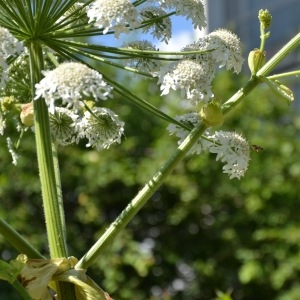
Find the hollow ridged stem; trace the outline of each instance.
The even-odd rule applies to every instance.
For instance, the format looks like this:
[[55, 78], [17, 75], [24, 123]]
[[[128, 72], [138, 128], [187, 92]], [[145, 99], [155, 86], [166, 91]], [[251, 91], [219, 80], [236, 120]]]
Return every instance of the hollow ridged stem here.
[[[50, 130], [49, 117], [48, 109], [44, 100], [40, 98], [34, 101], [35, 132], [37, 155], [39, 170], [42, 194], [47, 233], [51, 258], [68, 257], [67, 252], [65, 232], [65, 227], [62, 203], [60, 194], [58, 191], [60, 184], [59, 171], [54, 169], [59, 167], [58, 165], [53, 163], [56, 156], [53, 152]], [[41, 80], [41, 70], [43, 70], [43, 55], [41, 47], [36, 42], [31, 42], [28, 46], [30, 58], [31, 79], [33, 98], [35, 94], [35, 84]], [[76, 299], [73, 285], [66, 283], [58, 283], [57, 288], [58, 299]]]

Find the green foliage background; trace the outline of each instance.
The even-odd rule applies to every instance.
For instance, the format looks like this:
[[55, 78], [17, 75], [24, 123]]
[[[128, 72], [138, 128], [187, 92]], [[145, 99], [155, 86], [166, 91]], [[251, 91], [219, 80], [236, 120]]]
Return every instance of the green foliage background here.
[[[210, 154], [185, 158], [150, 201], [89, 271], [88, 274], [115, 299], [149, 299], [153, 300], [182, 299], [214, 299], [218, 290], [230, 292], [232, 299], [255, 300], [265, 299], [290, 300], [299, 299], [300, 291], [300, 233], [300, 192], [300, 145], [299, 140], [300, 118], [296, 109], [280, 102], [263, 85], [248, 96], [246, 100], [227, 116], [223, 130], [235, 130], [244, 134], [251, 143], [261, 146], [264, 150], [251, 153], [251, 162], [245, 177], [240, 180], [229, 180], [227, 175], [222, 173], [222, 164], [215, 161], [215, 156]], [[126, 124], [123, 143], [100, 153], [85, 148], [84, 144], [79, 147], [60, 148], [59, 154], [61, 166], [70, 255], [80, 258], [105, 230], [142, 186], [154, 173], [176, 147], [177, 140], [166, 132], [167, 124], [132, 106], [127, 101], [117, 97], [107, 102]], [[15, 228], [46, 256], [47, 245], [34, 146], [34, 136], [29, 130], [22, 141], [22, 156], [17, 167], [12, 166], [5, 139], [1, 137], [0, 158], [0, 216]], [[139, 95], [173, 116], [185, 113], [176, 94], [160, 99], [156, 84], [127, 77], [120, 80], [129, 84]], [[241, 80], [221, 72], [216, 81], [214, 90], [217, 97], [226, 100], [241, 86]], [[1, 258], [7, 260], [13, 259], [18, 255], [0, 235], [0, 248]], [[15, 291], [5, 282], [0, 282], [0, 299], [19, 299]], [[11, 125], [9, 135], [18, 138]]]

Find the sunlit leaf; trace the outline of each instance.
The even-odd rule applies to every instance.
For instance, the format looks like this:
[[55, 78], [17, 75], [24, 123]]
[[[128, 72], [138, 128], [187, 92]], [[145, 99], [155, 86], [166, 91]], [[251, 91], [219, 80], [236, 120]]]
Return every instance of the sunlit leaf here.
[[263, 80], [279, 98], [283, 100], [289, 104], [294, 101], [294, 96], [292, 91], [286, 86], [282, 84], [277, 80], [271, 80], [267, 78], [264, 78]]

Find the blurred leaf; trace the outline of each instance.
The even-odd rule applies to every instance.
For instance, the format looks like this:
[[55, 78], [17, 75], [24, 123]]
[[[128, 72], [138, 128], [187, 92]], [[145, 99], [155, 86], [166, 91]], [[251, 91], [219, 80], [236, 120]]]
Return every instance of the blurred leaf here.
[[279, 98], [283, 100], [289, 104], [294, 101], [294, 96], [292, 91], [286, 86], [282, 84], [277, 80], [271, 80], [267, 78], [263, 78], [263, 81], [267, 83], [267, 84], [271, 89]]

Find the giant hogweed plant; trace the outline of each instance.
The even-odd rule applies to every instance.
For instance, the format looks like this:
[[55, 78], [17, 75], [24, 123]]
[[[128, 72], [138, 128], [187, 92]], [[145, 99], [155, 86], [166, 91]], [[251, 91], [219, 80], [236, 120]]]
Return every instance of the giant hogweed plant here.
[[[278, 80], [282, 78], [299, 74], [298, 70], [282, 74], [270, 75], [271, 71], [292, 51], [299, 45], [300, 37], [299, 33], [267, 62], [263, 46], [270, 33], [271, 16], [267, 10], [259, 12], [261, 45], [249, 54], [248, 60], [251, 76], [245, 86], [240, 88], [230, 99], [215, 99], [211, 86], [216, 73], [221, 67], [239, 74], [243, 65], [242, 45], [238, 37], [226, 29], [220, 29], [203, 36], [193, 43], [185, 46], [178, 52], [161, 52], [150, 41], [142, 40], [127, 42], [117, 47], [102, 46], [101, 42], [110, 34], [117, 38], [134, 31], [167, 43], [172, 37], [171, 16], [181, 15], [191, 20], [194, 27], [201, 30], [206, 24], [202, 0], [179, 1], [175, 0], [137, 0], [133, 2], [126, 0], [98, 0], [94, 1], [56, 0], [1, 0], [0, 5], [0, 72], [1, 99], [0, 134], [6, 136], [6, 122], [12, 119], [21, 137], [15, 142], [7, 135], [7, 143], [14, 165], [21, 159], [22, 137], [25, 131], [35, 135], [37, 156], [45, 219], [50, 255], [49, 259], [43, 256], [4, 220], [0, 220], [0, 231], [7, 241], [21, 253], [17, 258], [9, 262], [1, 261], [0, 278], [11, 283], [25, 299], [112, 299], [93, 280], [86, 275], [86, 271], [97, 259], [101, 259], [101, 253], [147, 202], [178, 163], [187, 155], [199, 156], [206, 151], [216, 154], [216, 159], [224, 163], [223, 170], [231, 179], [240, 179], [247, 169], [250, 159], [251, 148], [259, 151], [259, 146], [251, 146], [235, 127], [234, 133], [215, 129], [223, 124], [225, 115], [230, 111], [261, 83], [266, 83], [282, 99], [289, 103], [293, 100], [293, 92]], [[119, 94], [128, 101], [128, 105], [136, 105], [149, 113], [149, 117], [159, 117], [167, 122], [169, 132], [179, 138], [177, 149], [137, 194], [120, 215], [107, 229], [94, 245], [79, 259], [67, 251], [66, 232], [57, 148], [84, 140], [87, 146], [104, 152], [114, 144], [121, 143], [126, 128], [121, 116], [105, 106], [105, 101], [114, 101], [114, 94]], [[129, 72], [134, 76], [140, 76], [157, 83], [161, 90], [161, 100], [173, 90], [181, 93], [183, 114], [179, 116], [167, 115], [128, 89], [125, 83], [110, 77], [103, 71], [105, 66]]]

